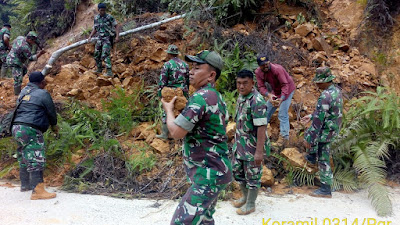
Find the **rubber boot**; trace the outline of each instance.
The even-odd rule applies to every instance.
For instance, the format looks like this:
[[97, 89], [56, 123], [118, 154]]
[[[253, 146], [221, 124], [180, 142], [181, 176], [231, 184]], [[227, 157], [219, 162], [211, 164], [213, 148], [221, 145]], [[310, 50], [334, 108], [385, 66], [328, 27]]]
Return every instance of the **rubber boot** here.
[[310, 163], [312, 164], [316, 164], [316, 153], [311, 153], [307, 155], [306, 155], [305, 159]]
[[21, 86], [14, 86], [14, 95], [18, 96], [20, 94], [21, 90]]
[[5, 63], [2, 63], [0, 69], [0, 78], [6, 78], [7, 67]]
[[45, 186], [43, 182], [43, 171], [35, 171], [30, 173], [30, 179], [31, 185], [33, 189], [31, 197], [31, 200], [48, 199], [54, 198], [56, 197], [56, 193], [50, 193], [45, 190]]
[[169, 130], [168, 129], [167, 124], [162, 123], [161, 132], [163, 132], [159, 135], [156, 135], [156, 138], [163, 139], [168, 139]]
[[97, 69], [96, 69], [95, 73], [97, 73], [101, 74], [103, 70], [102, 65], [102, 63], [96, 63], [96, 65]]
[[111, 68], [107, 68], [106, 76], [109, 77], [113, 77], [114, 76], [112, 72], [112, 69]]
[[313, 192], [309, 195], [315, 197], [332, 198], [331, 190], [331, 186], [326, 184], [321, 184], [321, 187]]
[[20, 191], [23, 192], [27, 191], [32, 190], [30, 183], [30, 176], [28, 172], [26, 167], [20, 167], [19, 173], [21, 182], [21, 187]]
[[253, 212], [255, 212], [255, 202], [257, 198], [258, 194], [258, 189], [249, 189], [248, 192], [246, 204], [244, 205], [235, 212], [239, 215], [247, 215]]
[[239, 199], [232, 202], [232, 204], [235, 208], [239, 208], [241, 207], [246, 203], [248, 194], [248, 189], [246, 188], [246, 184], [240, 184], [240, 188], [242, 193], [242, 197]]

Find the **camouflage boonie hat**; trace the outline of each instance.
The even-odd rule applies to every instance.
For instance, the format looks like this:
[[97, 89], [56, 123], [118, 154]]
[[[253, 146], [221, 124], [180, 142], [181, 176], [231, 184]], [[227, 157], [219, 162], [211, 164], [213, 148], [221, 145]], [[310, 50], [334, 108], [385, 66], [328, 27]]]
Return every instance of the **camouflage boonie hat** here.
[[30, 31], [27, 35], [27, 37], [32, 37], [37, 38], [38, 36], [36, 32], [32, 31]]
[[179, 54], [179, 50], [177, 46], [175, 45], [169, 45], [167, 50], [166, 52], [170, 54], [177, 55]]
[[331, 73], [331, 69], [328, 67], [320, 67], [316, 69], [316, 74], [313, 80], [314, 83], [325, 83], [330, 82], [336, 77]]

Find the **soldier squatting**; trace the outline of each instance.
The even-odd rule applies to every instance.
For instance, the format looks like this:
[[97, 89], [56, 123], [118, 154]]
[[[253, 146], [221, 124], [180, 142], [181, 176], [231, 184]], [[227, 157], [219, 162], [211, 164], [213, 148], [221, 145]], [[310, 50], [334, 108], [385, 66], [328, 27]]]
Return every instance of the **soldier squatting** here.
[[[267, 55], [262, 54], [256, 58], [259, 66], [255, 71], [243, 70], [238, 72], [236, 82], [239, 95], [235, 115], [230, 115], [221, 94], [214, 88], [224, 66], [221, 56], [215, 51], [204, 50], [194, 55], [186, 55], [185, 60], [191, 63], [190, 71], [188, 64], [178, 57], [180, 53], [177, 46], [171, 45], [167, 48], [168, 60], [161, 70], [158, 93], [164, 108], [162, 128], [162, 133], [156, 137], [166, 139], [183, 139], [183, 164], [191, 185], [177, 207], [170, 224], [214, 224], [213, 216], [219, 193], [224, 190], [233, 179], [239, 183], [243, 197], [231, 203], [240, 215], [246, 215], [255, 211], [255, 203], [260, 186], [263, 158], [269, 155], [271, 147], [266, 127], [273, 113], [279, 106], [280, 136], [280, 146], [289, 145], [289, 130], [288, 111], [295, 89], [294, 81], [282, 66], [270, 62]], [[14, 81], [14, 94], [18, 96], [16, 110], [13, 119], [12, 134], [18, 144], [18, 159], [20, 167], [21, 191], [32, 191], [31, 200], [54, 198], [57, 194], [45, 192], [43, 181], [43, 171], [45, 167], [45, 149], [43, 134], [50, 127], [54, 132], [58, 132], [56, 112], [51, 96], [44, 88], [47, 84], [42, 73], [36, 72], [30, 73], [28, 85], [21, 91], [22, 78], [26, 74], [29, 61], [35, 61], [46, 52], [42, 49], [37, 53], [38, 35], [31, 30], [25, 37], [19, 36], [10, 44], [10, 35], [11, 25], [5, 24], [1, 31], [0, 53], [1, 77], [5, 77], [7, 67], [11, 69]], [[330, 145], [338, 134], [341, 125], [342, 113], [342, 92], [333, 82], [334, 76], [328, 67], [321, 67], [316, 70], [314, 82], [322, 92], [318, 100], [314, 113], [301, 119], [303, 123], [312, 122], [305, 135], [305, 145], [309, 152], [306, 158], [310, 163], [318, 163], [322, 186], [310, 195], [318, 197], [331, 197], [332, 173], [330, 166]], [[97, 36], [94, 54], [98, 73], [103, 73], [103, 61], [105, 61], [106, 76], [112, 77], [111, 53], [112, 45], [119, 40], [119, 27], [116, 21], [111, 15], [106, 13], [106, 5], [101, 2], [98, 6], [99, 14], [95, 16], [93, 30], [89, 37]], [[181, 88], [188, 102], [182, 112], [175, 118], [173, 109], [176, 96], [170, 103], [162, 100], [161, 91], [164, 87]], [[231, 116], [237, 124], [233, 149], [228, 149], [226, 130], [227, 122]], [[189, 96], [189, 84], [196, 90]], [[272, 90], [266, 89], [266, 82], [270, 85]], [[258, 85], [254, 86], [256, 78]]]

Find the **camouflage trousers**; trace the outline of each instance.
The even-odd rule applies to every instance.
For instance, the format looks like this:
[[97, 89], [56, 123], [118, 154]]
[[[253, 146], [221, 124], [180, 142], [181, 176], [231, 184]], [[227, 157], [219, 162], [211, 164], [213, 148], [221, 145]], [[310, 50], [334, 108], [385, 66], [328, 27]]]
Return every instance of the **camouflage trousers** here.
[[175, 211], [175, 212], [171, 221], [171, 225], [177, 224], [192, 225], [205, 224], [209, 225], [213, 225], [214, 223], [213, 215], [215, 211], [215, 207], [217, 202], [219, 193], [226, 188], [227, 184], [217, 185], [200, 185], [193, 183], [181, 200]]
[[320, 142], [315, 146], [311, 146], [313, 147], [309, 150], [310, 154], [317, 154], [319, 172], [320, 180], [322, 184], [332, 185], [333, 177], [333, 175], [330, 163], [330, 147], [331, 143], [330, 142], [324, 143], [325, 142]]
[[14, 88], [19, 87], [21, 87], [23, 79], [23, 76], [27, 73], [27, 69], [22, 67], [14, 66], [12, 66], [12, 75], [14, 79]]
[[100, 66], [101, 69], [102, 62], [104, 59], [107, 70], [112, 68], [111, 59], [111, 44], [110, 40], [105, 39], [101, 39], [96, 42], [94, 56], [98, 70]]
[[7, 51], [1, 50], [0, 51], [0, 78], [4, 78], [6, 77], [7, 63], [6, 64]]
[[21, 125], [13, 125], [12, 130], [12, 134], [18, 145], [17, 152], [17, 156], [20, 168], [27, 168], [27, 172], [39, 171], [43, 171], [45, 166], [45, 146], [43, 134], [42, 132], [29, 126]]
[[237, 160], [235, 156], [232, 163], [233, 167], [233, 174], [234, 178], [237, 182], [241, 184], [245, 184], [247, 189], [257, 189], [261, 187], [262, 166], [257, 166], [254, 161], [246, 161], [238, 159]]

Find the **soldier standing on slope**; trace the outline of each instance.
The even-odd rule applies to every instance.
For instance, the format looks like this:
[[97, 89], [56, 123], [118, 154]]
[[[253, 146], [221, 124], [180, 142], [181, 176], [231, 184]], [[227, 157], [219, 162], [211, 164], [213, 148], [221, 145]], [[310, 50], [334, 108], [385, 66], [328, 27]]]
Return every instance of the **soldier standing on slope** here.
[[113, 46], [114, 41], [118, 43], [119, 37], [119, 26], [113, 16], [106, 13], [106, 5], [103, 3], [99, 3], [98, 8], [99, 14], [95, 16], [94, 21], [94, 26], [92, 31], [88, 39], [89, 43], [93, 35], [97, 34], [98, 40], [96, 41], [95, 48], [94, 56], [96, 63], [97, 69], [96, 73], [102, 73], [103, 69], [102, 64], [103, 59], [105, 62], [107, 71], [106, 76], [113, 77], [112, 69], [111, 56], [111, 50]]

